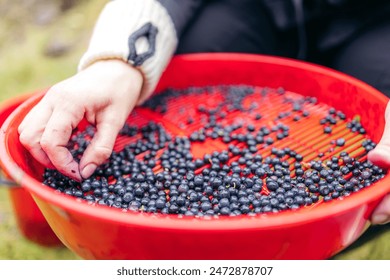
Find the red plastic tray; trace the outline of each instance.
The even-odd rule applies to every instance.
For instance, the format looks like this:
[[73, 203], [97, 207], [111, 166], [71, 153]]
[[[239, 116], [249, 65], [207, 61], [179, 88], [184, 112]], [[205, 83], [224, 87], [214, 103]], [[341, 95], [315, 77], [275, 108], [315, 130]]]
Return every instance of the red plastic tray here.
[[[92, 206], [55, 191], [41, 184], [43, 168], [29, 156], [18, 140], [16, 128], [30, 108], [41, 98], [42, 93], [27, 101], [13, 113], [3, 126], [0, 141], [0, 156], [5, 169], [13, 179], [31, 192], [53, 229], [66, 246], [83, 258], [112, 259], [326, 259], [345, 248], [358, 238], [369, 225], [370, 215], [383, 196], [390, 191], [390, 180], [389, 175], [371, 186], [341, 200], [335, 200], [312, 207], [269, 215], [226, 217], [215, 219], [203, 219], [173, 215], [155, 215], [127, 212], [100, 206]], [[203, 86], [223, 84], [245, 84], [259, 87], [284, 88], [291, 94], [295, 92], [307, 96], [315, 96], [319, 101], [344, 112], [350, 119], [359, 114], [362, 124], [373, 141], [379, 141], [384, 125], [384, 112], [388, 99], [375, 89], [356, 79], [326, 68], [293, 60], [264, 56], [232, 54], [198, 54], [175, 57], [159, 83], [157, 93], [169, 87], [183, 89], [191, 86]], [[321, 151], [327, 158], [343, 150], [338, 147], [329, 148], [328, 138], [308, 121], [304, 127], [296, 127], [288, 138], [278, 142], [278, 147], [293, 146], [305, 155], [305, 160], [316, 158]], [[145, 120], [159, 120], [170, 133], [188, 135], [196, 126], [187, 127], [182, 123], [186, 118], [157, 115], [145, 109], [137, 109], [128, 121], [135, 122], [135, 113]], [[353, 134], [341, 127], [333, 129], [335, 133], [347, 139], [349, 144], [342, 148], [359, 156], [363, 151], [358, 148], [364, 136]], [[216, 142], [194, 148], [194, 154], [200, 156], [206, 152], [224, 148], [224, 144]], [[312, 112], [314, 123], [326, 113], [320, 109]], [[177, 112], [189, 102], [183, 99], [182, 103], [176, 101]], [[269, 151], [269, 147], [258, 147], [265, 156]], [[119, 138], [117, 148], [129, 140]], [[278, 110], [268, 110], [270, 120]], [[260, 125], [264, 119], [254, 125]]]

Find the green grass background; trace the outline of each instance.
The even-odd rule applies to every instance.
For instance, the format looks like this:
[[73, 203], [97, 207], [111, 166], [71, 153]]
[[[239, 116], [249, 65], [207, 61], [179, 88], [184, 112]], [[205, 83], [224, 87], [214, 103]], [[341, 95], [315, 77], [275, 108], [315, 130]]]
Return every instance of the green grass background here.
[[[86, 48], [95, 21], [106, 0], [0, 0], [0, 102], [25, 93], [48, 87], [74, 74], [80, 57]], [[12, 259], [16, 260], [31, 259], [42, 260], [61, 259], [79, 259], [76, 255], [64, 247], [51, 248], [43, 247], [27, 240], [20, 232], [16, 223], [9, 196], [8, 191], [4, 186], [0, 186], [0, 260]], [[346, 250], [333, 258], [335, 259], [390, 259], [390, 225], [372, 227], [356, 242]]]

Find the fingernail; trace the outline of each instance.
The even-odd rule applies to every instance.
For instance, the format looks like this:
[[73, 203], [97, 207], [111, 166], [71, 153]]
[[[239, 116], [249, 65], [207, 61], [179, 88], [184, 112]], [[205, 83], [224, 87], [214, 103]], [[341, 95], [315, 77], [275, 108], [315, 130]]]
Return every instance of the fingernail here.
[[85, 179], [89, 177], [93, 174], [97, 167], [97, 165], [93, 163], [91, 163], [87, 165], [82, 169], [81, 174], [81, 176]]
[[372, 217], [372, 223], [374, 224], [378, 224], [380, 225], [388, 223], [390, 220], [390, 216], [387, 214], [378, 214]]

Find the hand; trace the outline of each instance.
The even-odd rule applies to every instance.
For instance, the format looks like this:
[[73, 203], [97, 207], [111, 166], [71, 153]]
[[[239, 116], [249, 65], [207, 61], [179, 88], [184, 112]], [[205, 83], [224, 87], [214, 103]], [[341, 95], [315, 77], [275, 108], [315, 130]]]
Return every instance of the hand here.
[[[390, 103], [388, 103], [386, 108], [385, 117], [386, 124], [384, 130], [382, 137], [380, 141], [377, 145], [374, 150], [370, 151], [368, 155], [368, 159], [375, 164], [381, 167], [386, 168], [390, 168]], [[371, 220], [373, 224], [384, 224], [390, 222], [390, 194], [388, 194], [385, 197], [377, 207], [372, 215]]]
[[[137, 102], [141, 91], [143, 80], [142, 74], [136, 69], [126, 63], [119, 60], [98, 61], [72, 77], [51, 87], [41, 100], [26, 116], [18, 128], [21, 142], [34, 157], [38, 161], [47, 167], [53, 167], [65, 175], [79, 181], [83, 178], [87, 178], [95, 171], [96, 167], [103, 163], [111, 155], [116, 138], [125, 121]], [[97, 130], [94, 137], [84, 153], [79, 164], [75, 161], [67, 147], [73, 130], [84, 117], [91, 123], [95, 125]]]

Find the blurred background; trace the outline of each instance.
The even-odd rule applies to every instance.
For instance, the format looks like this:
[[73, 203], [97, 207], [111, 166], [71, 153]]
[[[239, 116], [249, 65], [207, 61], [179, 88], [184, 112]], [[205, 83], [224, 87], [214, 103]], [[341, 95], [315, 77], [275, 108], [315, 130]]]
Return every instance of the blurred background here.
[[[46, 88], [74, 74], [76, 70], [79, 59], [86, 48], [96, 19], [107, 0], [0, 0], [0, 103], [17, 96], [27, 93]], [[4, 260], [11, 259], [15, 260], [26, 259], [77, 259], [79, 258], [63, 246], [48, 247], [39, 245], [26, 239], [20, 231], [17, 224], [8, 189], [0, 184], [0, 259]], [[390, 259], [390, 224], [388, 225], [371, 227], [361, 238], [346, 250], [333, 258], [336, 259]]]

